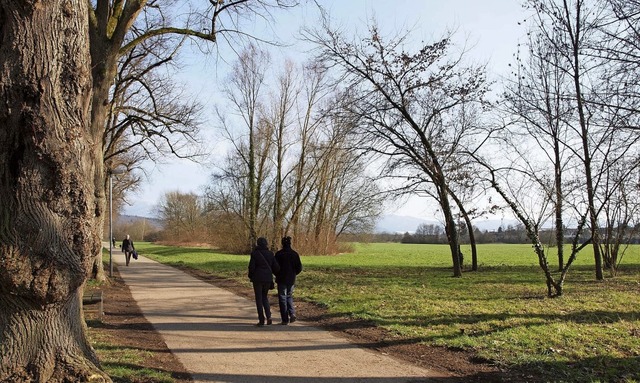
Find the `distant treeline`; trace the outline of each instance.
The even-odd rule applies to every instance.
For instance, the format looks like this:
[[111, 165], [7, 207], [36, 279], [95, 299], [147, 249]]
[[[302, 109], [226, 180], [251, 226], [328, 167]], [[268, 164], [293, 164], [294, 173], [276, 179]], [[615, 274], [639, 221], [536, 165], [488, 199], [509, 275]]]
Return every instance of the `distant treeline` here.
[[[413, 233], [408, 232], [402, 233], [390, 233], [384, 232], [371, 234], [367, 236], [366, 240], [373, 242], [393, 242], [417, 244], [445, 244], [449, 243], [442, 227], [435, 225], [422, 225]], [[478, 228], [474, 228], [474, 233], [475, 239], [477, 244], [496, 243], [523, 244], [530, 243], [530, 241], [527, 237], [524, 227], [520, 225], [514, 226], [509, 225], [505, 228], [500, 227], [495, 231], [482, 231]], [[543, 243], [552, 243], [556, 233], [553, 229], [540, 230], [540, 236]], [[630, 235], [627, 243], [634, 244], [640, 244], [640, 237], [638, 228], [629, 230]], [[459, 234], [461, 244], [469, 244], [469, 236], [466, 230]], [[575, 233], [575, 229], [565, 229], [565, 237], [569, 242]], [[585, 232], [581, 237], [581, 243], [588, 240], [589, 233]], [[366, 238], [356, 238], [362, 240]]]

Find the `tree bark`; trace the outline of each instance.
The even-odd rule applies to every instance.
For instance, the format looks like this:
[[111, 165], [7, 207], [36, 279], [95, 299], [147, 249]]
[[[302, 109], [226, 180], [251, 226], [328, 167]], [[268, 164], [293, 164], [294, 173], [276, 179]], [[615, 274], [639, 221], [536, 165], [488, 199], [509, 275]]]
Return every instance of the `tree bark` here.
[[472, 255], [472, 271], [478, 271], [477, 245], [474, 232], [472, 223], [468, 213], [460, 199], [456, 194], [449, 190], [450, 194], [449, 194], [454, 201], [458, 207], [467, 227]]
[[97, 358], [86, 338], [86, 326], [82, 317], [81, 300], [84, 283], [91, 268], [93, 256], [101, 247], [96, 215], [97, 203], [94, 181], [98, 164], [94, 155], [97, 144], [90, 134], [91, 80], [89, 46], [87, 31], [87, 2], [79, 0], [25, 1], [7, 0], [0, 3], [0, 142], [3, 149], [0, 153], [0, 305], [0, 381], [31, 382], [111, 381], [99, 368]]

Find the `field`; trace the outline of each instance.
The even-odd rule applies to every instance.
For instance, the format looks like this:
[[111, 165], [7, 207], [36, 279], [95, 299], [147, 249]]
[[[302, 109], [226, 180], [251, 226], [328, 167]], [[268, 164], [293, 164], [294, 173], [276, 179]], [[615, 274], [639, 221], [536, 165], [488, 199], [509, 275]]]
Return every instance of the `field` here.
[[[640, 382], [640, 246], [631, 247], [627, 252], [618, 275], [598, 282], [594, 277], [592, 253], [584, 250], [570, 271], [565, 284], [564, 297], [547, 299], [545, 280], [529, 245], [479, 245], [479, 272], [465, 272], [462, 278], [453, 278], [447, 246], [432, 245], [376, 244], [356, 244], [354, 253], [331, 256], [302, 256], [304, 269], [297, 282], [296, 297], [323, 305], [333, 314], [369, 320], [412, 341], [474, 351], [480, 357], [509, 368], [531, 371], [547, 381], [590, 382]], [[246, 273], [249, 256], [223, 254], [200, 248], [184, 248], [139, 244], [139, 251], [146, 256], [165, 263], [192, 267], [248, 284]]]

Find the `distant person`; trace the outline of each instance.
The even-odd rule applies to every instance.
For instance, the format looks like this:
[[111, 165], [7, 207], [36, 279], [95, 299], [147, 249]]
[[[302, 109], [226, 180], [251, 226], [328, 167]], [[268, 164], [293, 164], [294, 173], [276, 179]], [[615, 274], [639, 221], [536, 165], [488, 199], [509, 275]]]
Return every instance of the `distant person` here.
[[116, 239], [114, 236], [112, 239], [112, 244], [115, 249], [116, 246]]
[[130, 239], [130, 235], [126, 235], [126, 237], [123, 241], [121, 247], [122, 250], [125, 254], [126, 266], [128, 266], [130, 262], [131, 257], [135, 250], [134, 244], [132, 240]]
[[296, 277], [302, 270], [302, 264], [298, 253], [291, 248], [291, 237], [288, 236], [281, 239], [282, 249], [275, 253], [276, 260], [280, 266], [280, 271], [276, 275], [276, 281], [278, 290], [279, 308], [282, 321], [280, 325], [287, 325], [296, 321], [297, 318], [293, 302], [293, 294]]
[[269, 249], [267, 240], [262, 237], [257, 239], [257, 247], [252, 251], [248, 268], [248, 278], [252, 281], [255, 297], [256, 306], [259, 320], [256, 326], [264, 326], [266, 321], [267, 326], [272, 324], [271, 312], [268, 297], [268, 291], [274, 288], [274, 284], [272, 274], [279, 273], [280, 267], [273, 254]]

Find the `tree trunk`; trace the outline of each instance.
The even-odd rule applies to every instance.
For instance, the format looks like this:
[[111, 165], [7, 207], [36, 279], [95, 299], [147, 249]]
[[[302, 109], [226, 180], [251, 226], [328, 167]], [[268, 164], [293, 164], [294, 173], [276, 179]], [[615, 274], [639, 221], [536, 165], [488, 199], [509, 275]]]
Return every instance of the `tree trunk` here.
[[471, 219], [461, 200], [457, 196], [456, 194], [450, 191], [450, 195], [458, 207], [461, 213], [467, 227], [471, 249], [472, 255], [472, 271], [478, 271], [477, 246], [475, 236]]
[[[138, 0], [134, 1], [127, 1], [124, 9], [112, 8], [113, 5], [106, 1], [99, 1], [90, 19], [86, 23], [89, 27], [90, 49], [91, 58], [92, 88], [90, 133], [94, 142], [101, 144], [93, 146], [93, 157], [97, 166], [93, 181], [95, 188], [97, 201], [96, 208], [96, 223], [100, 229], [104, 228], [107, 207], [106, 194], [108, 186], [108, 173], [104, 165], [105, 138], [104, 134], [107, 122], [107, 116], [110, 106], [109, 102], [111, 89], [118, 69], [118, 56], [127, 32], [142, 9], [146, 4], [147, 0]], [[98, 280], [105, 280], [105, 275], [102, 260], [102, 252], [100, 248], [94, 255], [92, 270], [92, 277]], [[103, 229], [100, 233], [102, 238]]]
[[464, 217], [467, 224], [471, 249], [472, 257], [472, 266], [471, 271], [478, 271], [478, 264], [477, 245], [473, 228], [471, 221], [469, 217], [465, 211]]
[[78, 0], [53, 0], [48, 2], [22, 1], [3, 1], [0, 5], [0, 52], [0, 139], [3, 149], [0, 153], [0, 265], [0, 381], [31, 382], [111, 381], [99, 368], [97, 359], [86, 338], [86, 330], [81, 309], [81, 299], [84, 283], [91, 268], [94, 254], [100, 250], [99, 231], [96, 218], [97, 201], [94, 182], [97, 166], [94, 153], [97, 144], [90, 134], [91, 79], [87, 19], [87, 2]]
[[445, 230], [450, 248], [452, 257], [453, 271], [453, 277], [462, 277], [462, 269], [459, 255], [459, 241], [455, 221], [448, 198], [449, 198], [448, 187], [446, 186], [446, 182], [442, 176], [436, 179], [438, 183], [436, 186], [438, 190], [438, 196], [440, 200], [440, 205], [444, 217], [445, 225]]
[[[580, 14], [583, 11], [581, 3], [575, 3], [575, 23], [573, 29], [568, 27], [567, 32], [570, 35], [572, 44], [571, 48], [573, 71], [572, 75], [574, 84], [576, 100], [576, 109], [578, 113], [580, 128], [580, 136], [582, 143], [584, 172], [586, 187], [590, 226], [595, 265], [596, 280], [603, 280], [602, 257], [600, 250], [598, 211], [596, 207], [596, 194], [593, 177], [592, 161], [593, 157], [590, 147], [590, 142], [592, 134], [589, 129], [589, 125], [586, 108], [584, 104], [584, 96], [582, 92], [582, 70], [581, 55], [582, 32], [585, 26]], [[564, 5], [567, 19], [566, 25], [570, 26], [573, 21], [570, 17], [570, 11], [566, 2]]]
[[[102, 143], [94, 148], [94, 156], [99, 164], [99, 168], [95, 175], [94, 181], [98, 199], [97, 211], [98, 227], [104, 228], [107, 202], [106, 191], [108, 187], [108, 174], [103, 164], [105, 142], [103, 138], [108, 110], [109, 92], [117, 71], [117, 48], [114, 52], [114, 46], [119, 47], [121, 42], [104, 39], [99, 31], [90, 29], [90, 45], [92, 76], [92, 101], [90, 131], [95, 141]], [[102, 259], [102, 250], [94, 254], [91, 277], [99, 281], [106, 279]]]

